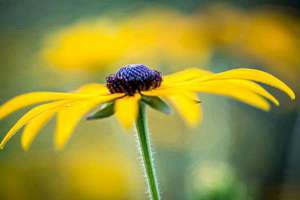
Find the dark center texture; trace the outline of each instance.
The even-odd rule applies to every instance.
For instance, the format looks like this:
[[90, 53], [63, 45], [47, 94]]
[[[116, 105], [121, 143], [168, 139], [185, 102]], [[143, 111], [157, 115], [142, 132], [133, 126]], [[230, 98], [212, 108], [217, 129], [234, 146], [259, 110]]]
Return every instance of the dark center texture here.
[[106, 83], [107, 87], [111, 93], [124, 93], [130, 96], [132, 96], [136, 93], [138, 92], [145, 91], [159, 87], [162, 81], [162, 77], [160, 72], [151, 69], [145, 65], [141, 64], [129, 64], [122, 67], [114, 74], [109, 75], [106, 79]]

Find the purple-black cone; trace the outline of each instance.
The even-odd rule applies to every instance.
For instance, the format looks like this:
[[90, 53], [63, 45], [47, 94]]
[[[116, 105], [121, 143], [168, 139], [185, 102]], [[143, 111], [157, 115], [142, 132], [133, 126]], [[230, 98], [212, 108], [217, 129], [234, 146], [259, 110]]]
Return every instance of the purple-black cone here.
[[146, 66], [142, 64], [129, 64], [120, 68], [115, 74], [109, 75], [106, 79], [106, 83], [107, 87], [111, 93], [124, 93], [130, 96], [132, 96], [136, 93], [138, 92], [145, 91], [159, 87], [162, 81], [162, 77], [160, 72], [153, 70]]

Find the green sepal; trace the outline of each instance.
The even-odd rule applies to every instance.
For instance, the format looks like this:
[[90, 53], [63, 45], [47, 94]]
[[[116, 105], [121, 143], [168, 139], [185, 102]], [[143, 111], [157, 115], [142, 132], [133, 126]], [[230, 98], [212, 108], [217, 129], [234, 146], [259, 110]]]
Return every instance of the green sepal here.
[[169, 105], [164, 101], [160, 98], [155, 96], [143, 96], [142, 99], [142, 101], [148, 105], [152, 108], [166, 114], [170, 114], [171, 113], [171, 109]]
[[104, 104], [100, 109], [86, 117], [86, 120], [93, 120], [105, 118], [112, 116], [114, 113], [114, 103], [106, 103], [108, 104]]

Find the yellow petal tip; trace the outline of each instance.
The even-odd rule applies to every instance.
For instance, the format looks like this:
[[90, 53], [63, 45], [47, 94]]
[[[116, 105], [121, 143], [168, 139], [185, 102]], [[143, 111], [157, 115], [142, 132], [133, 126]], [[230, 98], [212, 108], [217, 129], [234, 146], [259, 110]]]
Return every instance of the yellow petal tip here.
[[285, 90], [284, 90], [289, 97], [293, 100], [295, 100], [296, 96], [295, 92], [288, 86], [286, 86]]
[[280, 106], [280, 102], [276, 99], [275, 99], [271, 102], [273, 102], [275, 106]]
[[28, 151], [29, 150], [29, 146], [22, 145], [22, 149], [25, 151]]
[[291, 95], [290, 96], [291, 99], [294, 100], [296, 99], [296, 94], [292, 91]]

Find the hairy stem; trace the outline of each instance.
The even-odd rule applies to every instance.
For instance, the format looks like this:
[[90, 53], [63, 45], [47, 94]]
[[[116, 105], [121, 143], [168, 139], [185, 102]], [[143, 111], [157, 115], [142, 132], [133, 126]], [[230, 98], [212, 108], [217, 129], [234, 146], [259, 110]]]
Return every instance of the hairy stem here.
[[160, 200], [159, 190], [158, 185], [158, 183], [155, 172], [153, 156], [152, 154], [150, 141], [148, 128], [147, 127], [147, 123], [145, 109], [145, 105], [142, 101], [140, 104], [138, 119], [137, 117], [136, 125], [138, 138], [139, 151], [143, 159], [143, 166], [146, 178], [148, 189], [150, 193], [150, 198], [153, 200]]

